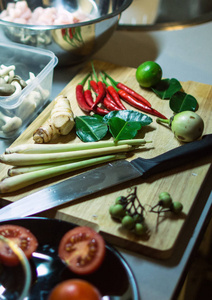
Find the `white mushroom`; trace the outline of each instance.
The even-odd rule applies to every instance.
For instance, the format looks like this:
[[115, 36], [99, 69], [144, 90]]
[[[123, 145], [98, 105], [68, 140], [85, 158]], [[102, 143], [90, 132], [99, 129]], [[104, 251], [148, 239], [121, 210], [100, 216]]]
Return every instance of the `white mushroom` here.
[[41, 100], [41, 96], [39, 92], [33, 91], [27, 95], [23, 100], [21, 104], [18, 108], [16, 112], [16, 115], [20, 117], [23, 121], [24, 120], [31, 116], [39, 105]]
[[8, 66], [1, 65], [0, 74], [0, 76], [4, 76], [9, 74], [10, 71], [15, 70], [15, 66], [13, 65], [6, 67]]
[[22, 120], [18, 117], [17, 116], [11, 117], [4, 115], [1, 111], [0, 114], [0, 123], [1, 129], [4, 133], [8, 133], [12, 131], [16, 130], [21, 127], [22, 123]]
[[[45, 100], [48, 98], [50, 93], [49, 92], [47, 89], [43, 89], [39, 84], [36, 88], [36, 90], [40, 92], [42, 99]], [[32, 82], [32, 81], [36, 79], [35, 75], [33, 74], [35, 73], [29, 72], [29, 79], [25, 82], [28, 84]]]
[[15, 86], [15, 93], [14, 91], [13, 96], [18, 95], [22, 90], [22, 88], [20, 84], [16, 81], [12, 81], [11, 84], [11, 85]]

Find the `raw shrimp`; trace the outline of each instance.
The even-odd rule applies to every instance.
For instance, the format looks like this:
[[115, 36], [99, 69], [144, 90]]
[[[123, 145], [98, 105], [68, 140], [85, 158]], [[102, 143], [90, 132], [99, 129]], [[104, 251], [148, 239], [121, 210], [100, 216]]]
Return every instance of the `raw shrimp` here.
[[26, 1], [19, 1], [15, 3], [8, 3], [7, 8], [0, 13], [0, 19], [6, 21], [24, 24], [37, 25], [56, 25], [71, 24], [79, 22], [86, 21], [92, 19], [91, 15], [86, 14], [79, 10], [73, 13], [71, 13], [63, 8], [47, 7], [49, 8], [38, 7], [33, 11], [30, 10]]

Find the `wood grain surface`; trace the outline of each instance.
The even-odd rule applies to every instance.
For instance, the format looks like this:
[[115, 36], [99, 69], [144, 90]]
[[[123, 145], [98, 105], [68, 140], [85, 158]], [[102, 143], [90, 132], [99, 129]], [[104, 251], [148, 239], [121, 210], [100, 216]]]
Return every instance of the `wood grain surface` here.
[[[168, 258], [172, 253], [176, 241], [184, 226], [194, 203], [198, 198], [198, 194], [201, 189], [208, 172], [211, 165], [211, 155], [208, 157], [200, 157], [199, 161], [194, 161], [182, 166], [154, 176], [144, 181], [140, 179], [120, 185], [95, 194], [89, 197], [74, 201], [70, 204], [44, 212], [40, 215], [48, 217], [52, 217], [82, 225], [90, 226], [99, 231], [104, 237], [108, 241], [118, 246], [150, 256], [162, 259]], [[122, 228], [121, 224], [112, 220], [108, 212], [109, 208], [114, 202], [116, 197], [122, 195], [127, 195], [132, 187], [137, 186], [139, 200], [146, 208], [145, 218], [150, 230], [150, 235], [146, 238], [138, 238], [132, 233]], [[156, 117], [151, 116], [153, 120], [152, 124], [141, 129], [137, 137], [152, 141], [152, 143], [147, 144], [134, 154], [133, 159], [140, 156], [144, 158], [151, 158], [181, 145], [174, 137], [170, 129], [165, 126], [156, 123]], [[168, 117], [172, 116], [168, 101], [159, 99], [155, 94], [148, 90], [143, 89], [139, 87], [135, 79], [135, 69], [127, 67], [119, 66], [105, 62], [95, 61], [94, 64], [97, 72], [101, 70], [105, 70], [116, 80], [126, 84], [140, 93], [150, 101], [153, 107]], [[197, 100], [199, 104], [198, 114], [203, 118], [205, 125], [204, 134], [211, 133], [212, 123], [211, 119], [212, 101], [212, 86], [207, 85], [195, 82], [181, 82], [185, 92], [194, 96]], [[178, 217], [171, 214], [167, 214], [160, 218], [157, 227], [157, 214], [149, 213], [149, 208], [158, 202], [158, 194], [163, 191], [168, 191], [172, 196], [173, 200], [182, 202], [183, 206], [183, 213]], [[13, 193], [1, 195], [2, 202], [7, 203], [17, 200], [29, 194], [80, 173], [76, 172], [71, 174], [66, 175], [45, 181]], [[84, 78], [87, 73], [91, 71], [91, 67], [88, 63], [64, 89], [61, 94], [65, 95], [71, 100], [73, 112], [75, 116], [80, 116], [84, 114], [79, 108], [76, 102], [75, 93], [76, 85]], [[49, 105], [12, 145], [28, 143], [33, 143], [32, 134], [47, 118], [52, 108], [52, 102]], [[50, 143], [81, 143], [74, 130], [70, 134], [64, 137], [58, 137]], [[1, 164], [0, 169], [1, 179], [7, 174], [8, 166]], [[126, 104], [127, 109], [135, 109]]]

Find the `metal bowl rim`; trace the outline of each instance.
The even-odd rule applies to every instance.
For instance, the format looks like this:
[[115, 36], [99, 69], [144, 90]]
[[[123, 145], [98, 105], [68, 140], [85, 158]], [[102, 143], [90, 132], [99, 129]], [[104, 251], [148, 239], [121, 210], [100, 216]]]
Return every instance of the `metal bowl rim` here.
[[124, 4], [117, 10], [116, 11], [100, 17], [95, 19], [92, 19], [88, 21], [75, 23], [71, 24], [53, 25], [33, 25], [23, 24], [6, 21], [0, 19], [0, 25], [8, 26], [12, 26], [18, 28], [22, 28], [32, 30], [54, 30], [58, 29], [78, 27], [85, 26], [97, 23], [107, 19], [109, 19], [121, 14], [124, 10], [130, 6], [133, 1], [134, 0], [126, 0]]

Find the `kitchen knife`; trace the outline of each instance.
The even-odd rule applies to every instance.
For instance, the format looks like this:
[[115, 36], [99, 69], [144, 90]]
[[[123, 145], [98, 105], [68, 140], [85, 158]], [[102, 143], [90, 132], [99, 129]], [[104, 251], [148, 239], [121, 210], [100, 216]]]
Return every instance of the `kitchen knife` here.
[[141, 177], [144, 179], [155, 174], [172, 169], [176, 167], [198, 159], [212, 153], [211, 152], [212, 146], [212, 134], [204, 136], [201, 140], [196, 141], [185, 144], [156, 157], [150, 159], [136, 158], [130, 162], [126, 160], [121, 160], [109, 163], [105, 165], [80, 174], [31, 194], [6, 206], [0, 210], [0, 220], [5, 220], [13, 218], [19, 218], [32, 215], [49, 209], [69, 202], [119, 184], [131, 180]]

